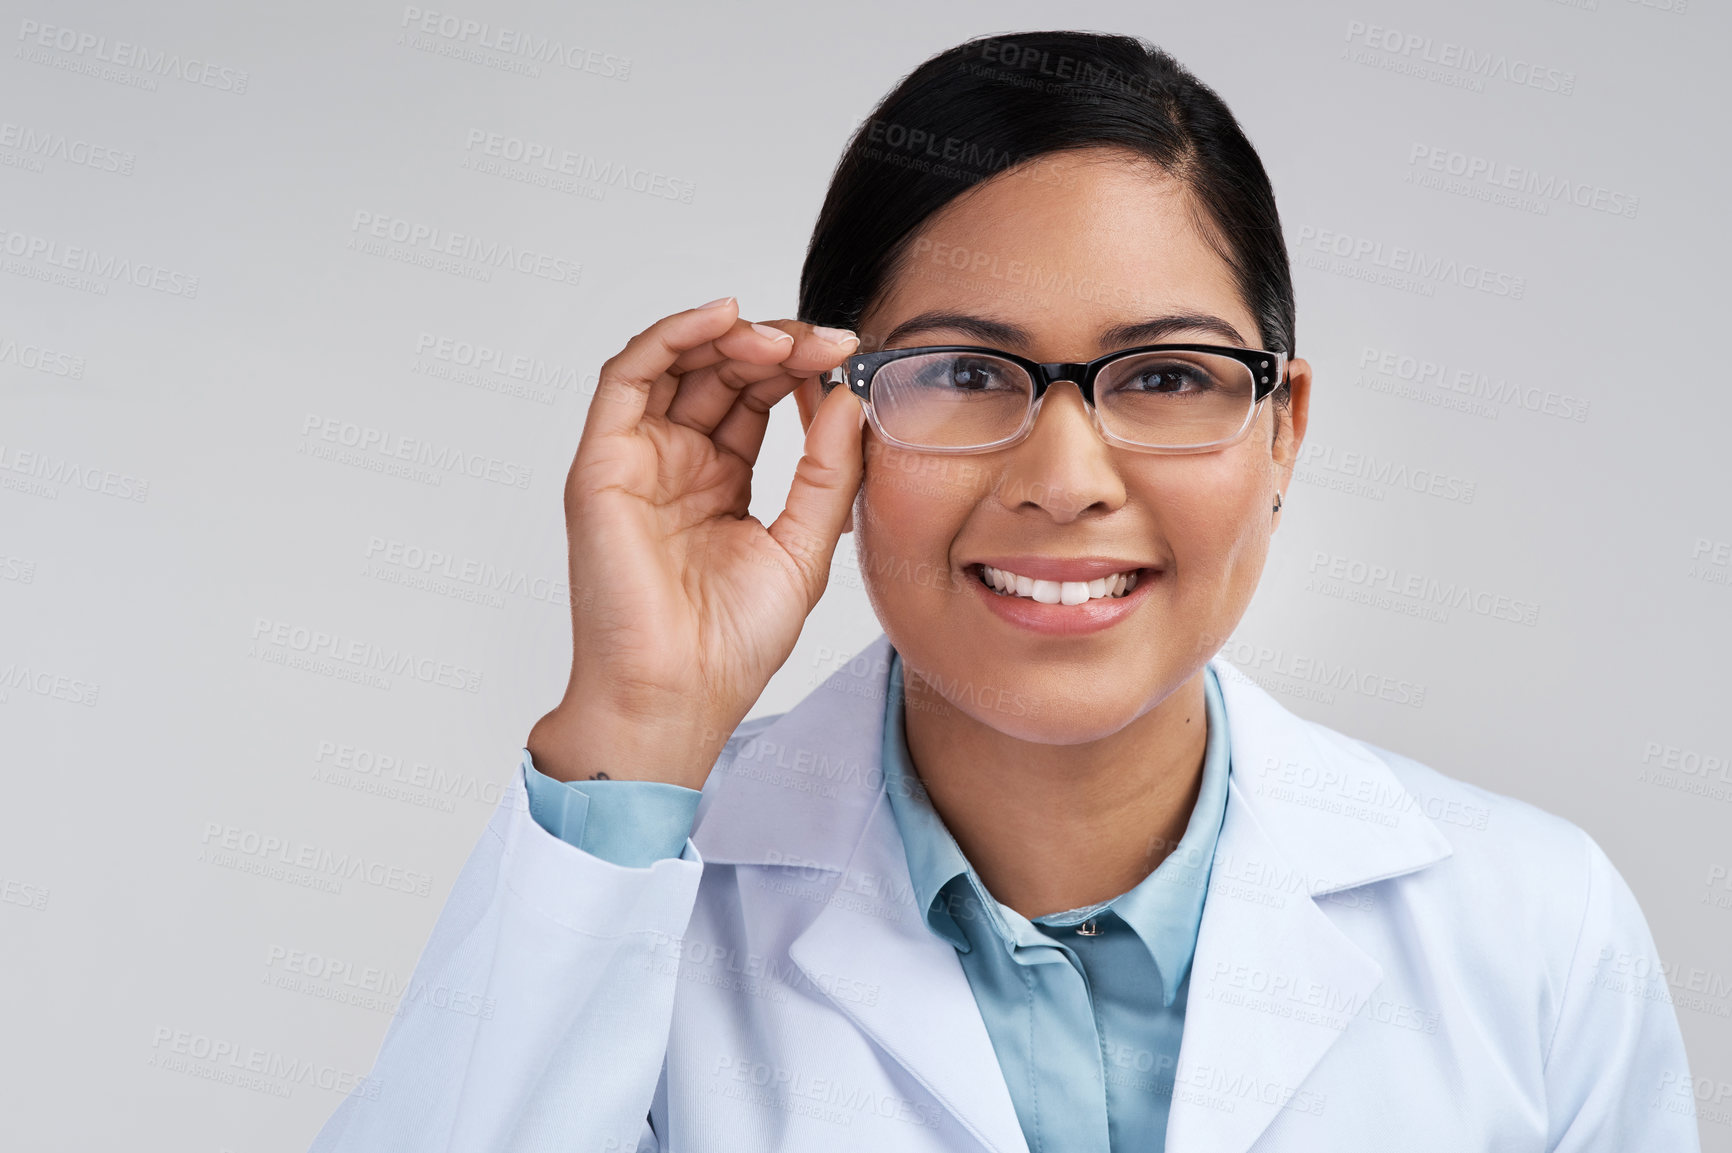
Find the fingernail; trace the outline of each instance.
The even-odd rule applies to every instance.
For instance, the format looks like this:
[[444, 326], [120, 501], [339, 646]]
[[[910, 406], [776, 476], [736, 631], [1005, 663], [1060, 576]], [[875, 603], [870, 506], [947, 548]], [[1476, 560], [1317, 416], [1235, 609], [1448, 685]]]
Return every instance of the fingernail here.
[[760, 334], [774, 340], [785, 340], [792, 341], [792, 335], [771, 326], [753, 322], [752, 327]]
[[697, 310], [706, 310], [722, 306], [736, 299], [732, 295], [722, 297], [702, 305], [697, 306]]
[[850, 330], [820, 326], [814, 326], [813, 333], [830, 342], [840, 344], [858, 344], [859, 338]]

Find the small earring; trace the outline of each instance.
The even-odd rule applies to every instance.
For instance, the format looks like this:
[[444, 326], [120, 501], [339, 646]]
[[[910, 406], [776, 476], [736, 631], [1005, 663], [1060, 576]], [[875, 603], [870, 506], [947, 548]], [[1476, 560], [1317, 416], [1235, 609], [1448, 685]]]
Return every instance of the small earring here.
[[1280, 493], [1276, 493], [1273, 507], [1273, 511], [1278, 513], [1282, 506], [1282, 499]]

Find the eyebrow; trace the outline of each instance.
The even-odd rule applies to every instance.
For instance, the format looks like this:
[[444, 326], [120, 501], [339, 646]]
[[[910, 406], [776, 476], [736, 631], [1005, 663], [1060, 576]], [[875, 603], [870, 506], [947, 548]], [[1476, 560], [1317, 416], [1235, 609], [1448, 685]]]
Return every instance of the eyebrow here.
[[[1102, 349], [1159, 343], [1174, 333], [1204, 332], [1226, 340], [1237, 347], [1247, 343], [1235, 327], [1219, 317], [1199, 313], [1170, 315], [1107, 327], [1098, 334], [1097, 343]], [[981, 341], [998, 346], [1025, 346], [1032, 341], [1027, 329], [1013, 323], [965, 314], [934, 310], [922, 313], [898, 325], [884, 338], [881, 347], [887, 347], [913, 334], [942, 329], [965, 333]]]

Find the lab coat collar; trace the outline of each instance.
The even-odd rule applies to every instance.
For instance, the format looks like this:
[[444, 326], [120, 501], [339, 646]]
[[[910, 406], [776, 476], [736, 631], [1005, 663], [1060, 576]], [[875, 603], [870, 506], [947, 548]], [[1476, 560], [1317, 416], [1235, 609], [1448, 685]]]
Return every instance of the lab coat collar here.
[[[1193, 963], [1166, 1146], [1244, 1153], [1282, 1109], [1319, 1108], [1301, 1084], [1381, 981], [1382, 967], [1338, 929], [1316, 900], [1376, 881], [1415, 871], [1450, 855], [1450, 844], [1383, 761], [1353, 740], [1291, 714], [1236, 668], [1212, 661], [1225, 700], [1231, 748], [1229, 793]], [[858, 981], [880, 990], [872, 1005], [832, 997], [833, 1002], [921, 1083], [988, 1149], [1027, 1153], [987, 1032], [953, 948], [930, 932], [916, 907], [903, 848], [883, 786], [880, 752], [891, 647], [882, 635], [792, 709], [743, 742], [730, 765], [711, 774], [692, 838], [707, 863], [821, 868], [841, 874], [828, 902], [790, 947], [790, 955], [820, 991]]]

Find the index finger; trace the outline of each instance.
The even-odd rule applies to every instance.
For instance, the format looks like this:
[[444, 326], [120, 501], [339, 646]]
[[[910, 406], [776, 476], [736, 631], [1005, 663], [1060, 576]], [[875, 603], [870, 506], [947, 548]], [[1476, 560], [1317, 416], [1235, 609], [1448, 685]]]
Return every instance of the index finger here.
[[[777, 363], [778, 368], [795, 376], [815, 375], [828, 371], [859, 346], [859, 338], [852, 331], [818, 326], [809, 322], [787, 319], [764, 321], [761, 326], [786, 332], [794, 342]], [[740, 355], [741, 347], [750, 348], [747, 327], [737, 325], [715, 339], [683, 352], [672, 367], [676, 375], [714, 366]]]
[[652, 388], [671, 368], [680, 355], [725, 333], [737, 318], [738, 302], [731, 296], [718, 301], [664, 317], [633, 337], [620, 352], [604, 363], [586, 417], [582, 438], [633, 433], [643, 416]]

